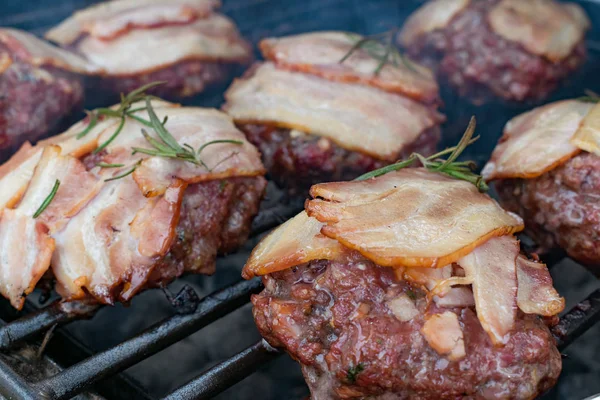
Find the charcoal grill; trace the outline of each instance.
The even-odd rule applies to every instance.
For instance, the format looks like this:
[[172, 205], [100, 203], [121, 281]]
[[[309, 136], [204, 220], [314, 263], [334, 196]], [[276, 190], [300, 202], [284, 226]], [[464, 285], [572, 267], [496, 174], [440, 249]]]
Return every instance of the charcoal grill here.
[[[16, 313], [5, 300], [0, 302], [0, 395], [10, 399], [65, 399], [91, 392], [110, 399], [152, 399], [156, 397], [122, 372], [187, 337], [248, 303], [251, 295], [263, 289], [260, 280], [242, 281], [240, 277], [236, 283], [227, 285], [200, 299], [191, 287], [185, 286], [175, 294], [166, 291], [167, 297], [174, 307], [170, 316], [143, 329], [129, 339], [113, 345], [99, 352], [92, 351], [64, 327], [75, 321], [92, 317], [101, 307], [85, 304], [77, 304], [67, 307], [57, 302], [44, 306], [29, 298], [23, 312]], [[317, 0], [298, 2], [291, 0], [224, 0], [223, 11], [237, 22], [243, 34], [255, 43], [262, 37], [283, 35], [313, 30], [332, 29], [348, 30], [368, 34], [383, 31], [399, 24], [419, 5], [420, 1], [396, 0], [374, 0], [367, 2], [356, 0]], [[168, 400], [213, 398], [279, 356], [280, 352], [262, 340], [208, 369], [164, 397]], [[488, 158], [500, 134], [503, 125], [507, 119], [533, 106], [491, 104], [475, 107], [447, 92], [444, 96], [449, 123], [444, 127], [444, 146], [453, 144], [459, 138], [471, 115], [477, 114], [482, 140], [467, 150], [466, 157], [477, 160], [480, 165]], [[74, 11], [95, 2], [90, 0], [30, 1], [3, 0], [1, 7], [0, 26], [11, 26], [41, 34]], [[597, 72], [600, 61], [600, 0], [581, 0], [596, 25], [588, 38], [589, 60], [585, 67], [571, 78], [570, 82], [554, 94], [552, 100], [578, 96], [586, 89], [600, 89], [600, 77]], [[600, 320], [600, 288], [579, 301], [572, 309], [562, 316], [561, 322], [552, 329], [560, 348], [564, 349]], [[253, 238], [257, 237], [294, 215], [300, 208], [298, 204], [282, 201], [280, 195], [270, 186], [267, 201], [253, 225]], [[42, 345], [48, 355], [49, 371], [44, 376], [36, 378], [15, 363], [14, 349], [48, 336], [54, 332], [52, 339]], [[222, 102], [222, 88], [193, 99], [192, 104], [218, 107]], [[559, 253], [545, 259], [551, 267], [563, 259], [564, 255]], [[222, 341], [245, 332], [230, 332]], [[97, 104], [102, 99], [90, 98], [87, 103]], [[289, 391], [285, 398], [295, 398]], [[85, 398], [96, 398], [88, 394]], [[238, 264], [244, 260], [238, 257]], [[112, 321], [116, 325], [122, 321]]]

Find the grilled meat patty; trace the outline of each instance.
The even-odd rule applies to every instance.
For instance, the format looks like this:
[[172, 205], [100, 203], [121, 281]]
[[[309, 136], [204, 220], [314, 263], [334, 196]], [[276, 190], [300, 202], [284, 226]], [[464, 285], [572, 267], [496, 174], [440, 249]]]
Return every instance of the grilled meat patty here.
[[476, 104], [497, 97], [511, 101], [542, 100], [566, 77], [584, 63], [586, 56], [586, 50], [583, 39], [568, 56], [561, 60], [554, 62], [528, 51], [521, 45], [503, 38], [492, 30], [487, 19], [488, 12], [500, 0], [471, 1], [467, 7], [452, 19], [448, 26], [421, 35], [405, 49], [410, 56], [437, 71], [439, 77], [453, 87], [462, 96], [470, 97]]
[[51, 134], [54, 129], [59, 127], [62, 120], [67, 116], [82, 106], [83, 96], [83, 88], [80, 78], [72, 73], [51, 67], [36, 67], [23, 60], [4, 44], [0, 43], [0, 57], [9, 57], [12, 61], [11, 65], [0, 74], [0, 162], [5, 160], [22, 144], [26, 141], [34, 142], [44, 136]]
[[600, 157], [590, 153], [580, 153], [562, 165], [534, 179], [507, 179], [496, 182], [495, 186], [504, 207], [523, 216], [525, 220], [526, 231], [537, 243], [543, 251], [559, 246], [565, 249], [570, 256], [579, 261], [594, 265], [600, 265]]
[[[381, 267], [366, 261], [345, 263], [324, 261], [313, 262], [262, 277], [266, 290], [252, 298], [255, 319], [260, 332], [274, 346], [284, 348], [292, 357], [300, 362], [314, 400], [333, 399], [504, 399], [509, 398], [530, 399], [554, 385], [561, 369], [561, 358], [550, 332], [539, 317], [520, 313], [505, 347], [495, 347], [483, 329], [473, 307], [439, 308], [432, 302], [428, 307], [424, 293], [419, 288], [397, 279], [393, 269]], [[466, 357], [458, 361], [450, 361], [430, 347], [420, 332], [427, 317], [449, 310], [457, 315], [464, 334]], [[419, 313], [405, 323], [396, 317], [392, 300], [404, 294], [413, 300]]]

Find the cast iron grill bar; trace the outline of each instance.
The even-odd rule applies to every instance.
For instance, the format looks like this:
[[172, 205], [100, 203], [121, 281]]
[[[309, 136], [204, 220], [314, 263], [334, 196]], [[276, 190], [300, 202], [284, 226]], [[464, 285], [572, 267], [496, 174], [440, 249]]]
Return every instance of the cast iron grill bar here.
[[107, 350], [96, 354], [91, 357], [33, 385], [39, 392], [44, 394], [44, 398], [57, 399], [67, 399], [81, 392], [94, 383], [136, 364], [154, 354], [192, 334], [223, 316], [233, 311], [248, 302], [251, 294], [259, 292], [262, 288], [262, 283], [258, 278], [250, 281], [243, 281], [209, 295], [201, 300], [196, 311], [186, 315], [176, 315], [154, 325], [133, 338]]
[[559, 351], [564, 349], [583, 334], [594, 325], [600, 321], [600, 289], [597, 289], [585, 299], [579, 303], [560, 319], [559, 323], [551, 330], [557, 340]]
[[3, 360], [0, 357], [0, 394], [2, 398], [11, 399], [42, 399], [41, 395], [35, 388], [30, 385]]
[[162, 400], [199, 400], [210, 399], [247, 377], [256, 371], [257, 368], [267, 363], [280, 356], [282, 353], [276, 349], [271, 347], [264, 339], [223, 362], [213, 367], [204, 373], [168, 395]]

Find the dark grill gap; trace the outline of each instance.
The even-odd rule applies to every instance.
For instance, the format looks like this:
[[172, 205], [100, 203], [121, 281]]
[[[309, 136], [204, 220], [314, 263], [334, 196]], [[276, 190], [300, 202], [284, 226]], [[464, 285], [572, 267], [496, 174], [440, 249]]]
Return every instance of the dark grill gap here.
[[[259, 280], [241, 281], [211, 294], [191, 305], [193, 312], [178, 313], [157, 323], [131, 338], [106, 350], [93, 354], [73, 337], [58, 328], [48, 347], [52, 354], [60, 353], [61, 363], [70, 367], [31, 384], [0, 355], [0, 395], [10, 399], [64, 399], [88, 390], [96, 390], [108, 398], [151, 399], [137, 384], [120, 372], [190, 335], [247, 303], [251, 294], [263, 289]], [[314, 0], [300, 3], [286, 0], [226, 0], [222, 10], [237, 22], [243, 34], [254, 42], [267, 35], [283, 35], [321, 29], [341, 29], [367, 33], [379, 32], [398, 24], [422, 1], [373, 0], [369, 2], [354, 0]], [[282, 354], [262, 340], [201, 374], [167, 396], [167, 400], [200, 399], [211, 398], [253, 373], [262, 365]], [[6, 302], [0, 301], [0, 314], [4, 320], [15, 320], [7, 324], [0, 322], [0, 353], [32, 339], [38, 338], [51, 328], [93, 316], [99, 307], [82, 304], [67, 308], [56, 302], [40, 310], [28, 302], [25, 316], [20, 317]], [[78, 8], [84, 7], [95, 1], [75, 0], [55, 2], [50, 8], [45, 0], [30, 0], [27, 7], [35, 11], [23, 13], [23, 6], [15, 2], [1, 6], [0, 26], [13, 26], [40, 34]], [[454, 144], [472, 114], [477, 114], [482, 129], [495, 134], [500, 132], [505, 120], [531, 107], [507, 107], [498, 114], [498, 104], [475, 108], [450, 95], [445, 111], [452, 123], [444, 128], [444, 146]], [[553, 331], [561, 351], [600, 320], [600, 290], [596, 290], [565, 314]], [[273, 228], [295, 214], [299, 208], [280, 205], [261, 211], [252, 228], [254, 236]], [[581, 95], [584, 88], [592, 88], [599, 83], [597, 79], [591, 82], [575, 75], [570, 85], [557, 92], [549, 101]], [[466, 157], [475, 159], [480, 164], [486, 160], [498, 137], [484, 135]], [[222, 102], [222, 88], [197, 98], [193, 105], [218, 107]], [[600, 26], [600, 5], [590, 0], [580, 0], [596, 24]], [[590, 57], [597, 61], [600, 54], [598, 31], [592, 33], [588, 46]], [[544, 259], [550, 267], [559, 262], [564, 255], [558, 252]], [[100, 98], [93, 100], [100, 105], [105, 105]]]

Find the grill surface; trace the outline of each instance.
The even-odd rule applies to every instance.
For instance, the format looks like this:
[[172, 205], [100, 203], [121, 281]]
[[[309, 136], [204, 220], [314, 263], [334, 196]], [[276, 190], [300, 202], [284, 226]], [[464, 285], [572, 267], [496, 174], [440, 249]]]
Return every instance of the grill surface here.
[[[280, 353], [261, 340], [250, 347], [241, 337], [259, 338], [254, 328], [237, 322], [218, 331], [206, 326], [247, 304], [251, 294], [262, 290], [259, 280], [244, 282], [239, 278], [240, 268], [255, 241], [251, 239], [243, 252], [220, 260], [215, 277], [186, 277], [172, 285], [177, 294], [167, 296], [174, 306], [156, 290], [144, 293], [135, 299], [130, 309], [121, 307], [103, 308], [82, 304], [66, 309], [58, 303], [42, 306], [39, 301], [29, 300], [23, 312], [17, 314], [5, 300], [0, 302], [0, 337], [0, 394], [10, 399], [65, 399], [90, 390], [110, 399], [152, 399], [169, 392], [142, 387], [123, 372], [134, 365], [154, 363], [153, 369], [181, 371], [186, 374], [165, 398], [170, 400], [212, 398], [278, 357]], [[368, 34], [385, 30], [399, 24], [418, 5], [420, 1], [376, 0], [369, 1], [317, 0], [302, 2], [290, 0], [224, 0], [223, 11], [237, 22], [243, 35], [256, 43], [260, 38], [323, 29], [341, 29]], [[481, 164], [488, 158], [506, 121], [533, 106], [490, 104], [476, 108], [446, 92], [444, 96], [449, 123], [444, 127], [444, 146], [451, 145], [459, 138], [471, 115], [475, 114], [479, 122], [478, 133], [483, 136], [465, 155]], [[0, 26], [13, 26], [40, 34], [76, 10], [96, 2], [91, 0], [29, 1], [5, 0], [0, 7]], [[600, 290], [595, 290], [587, 297], [575, 290], [574, 296], [567, 296], [568, 303], [574, 305], [553, 330], [562, 351], [600, 319]], [[600, 89], [597, 67], [600, 62], [600, 26], [596, 27], [587, 40], [591, 59], [551, 100], [579, 96], [586, 89]], [[298, 205], [282, 205], [280, 194], [270, 186], [268, 198], [253, 226], [254, 239], [297, 213]], [[34, 364], [50, 363], [41, 376], [33, 376], [13, 362], [25, 348], [58, 325], [44, 352], [50, 357], [32, 359]], [[264, 392], [259, 397], [301, 399], [306, 393], [296, 369], [290, 372], [284, 369], [294, 365], [283, 357], [278, 363], [284, 366], [268, 376], [253, 376], [259, 383], [266, 379], [297, 383], [278, 393]], [[216, 365], [195, 365], [208, 370], [199, 376], [184, 363], [178, 365], [178, 354], [170, 349], [167, 355], [161, 357], [170, 361], [167, 365], [148, 358], [175, 343], [178, 351], [187, 349], [201, 360], [230, 358]], [[218, 107], [222, 102], [222, 88], [193, 99], [189, 104]], [[567, 268], [580, 268], [560, 255], [546, 260], [556, 273]], [[600, 24], [600, 1], [580, 1], [596, 23]], [[230, 342], [221, 346], [227, 353], [217, 355], [210, 348], [213, 343]], [[192, 342], [188, 337], [205, 327], [203, 339]], [[87, 109], [103, 103], [102, 99], [88, 97]], [[183, 286], [185, 281], [207, 295], [198, 300], [191, 286]], [[140, 312], [153, 314], [151, 318], [138, 318]], [[244, 398], [255, 398], [259, 393], [245, 393]], [[93, 325], [80, 320], [94, 317]], [[221, 398], [242, 398], [226, 393]], [[91, 349], [81, 341], [95, 344]], [[247, 305], [241, 312], [249, 313]], [[52, 360], [66, 368], [61, 369]]]

